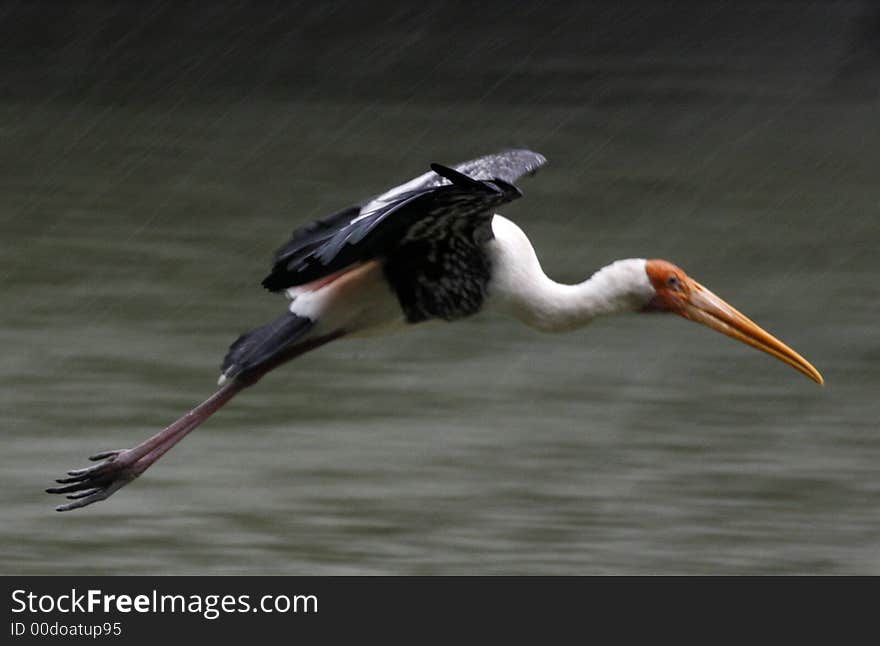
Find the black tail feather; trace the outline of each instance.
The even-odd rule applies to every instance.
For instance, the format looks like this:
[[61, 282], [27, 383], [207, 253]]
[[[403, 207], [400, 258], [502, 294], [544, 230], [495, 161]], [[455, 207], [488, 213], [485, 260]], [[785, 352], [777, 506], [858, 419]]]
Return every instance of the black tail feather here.
[[315, 324], [311, 319], [288, 312], [273, 321], [239, 336], [229, 349], [222, 363], [221, 370], [225, 379], [231, 379], [259, 367], [279, 355], [293, 343], [303, 338]]

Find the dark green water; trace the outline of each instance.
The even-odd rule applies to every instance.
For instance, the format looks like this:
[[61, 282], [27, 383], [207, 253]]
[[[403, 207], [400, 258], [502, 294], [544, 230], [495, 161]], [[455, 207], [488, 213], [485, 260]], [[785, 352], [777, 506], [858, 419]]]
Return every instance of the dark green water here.
[[[677, 14], [548, 3], [529, 13], [495, 12], [492, 24], [459, 24], [458, 5], [365, 18], [352, 11], [265, 13], [243, 24], [233, 8], [179, 23], [161, 7], [134, 17], [55, 16], [28, 57], [19, 27], [40, 22], [32, 15], [4, 14], [1, 25], [13, 38], [0, 103], [0, 302], [3, 520], [0, 524], [0, 573], [526, 574], [753, 573], [880, 574], [880, 345], [878, 314], [880, 118], [873, 53], [858, 39], [866, 19], [856, 4], [791, 12], [678, 9]], [[106, 502], [72, 514], [57, 514], [43, 488], [94, 450], [132, 446], [211, 393], [225, 348], [239, 332], [276, 315], [285, 304], [258, 287], [272, 253], [293, 227], [424, 171], [429, 161], [451, 162], [519, 144], [543, 152], [551, 164], [522, 185], [527, 196], [503, 211], [529, 233], [550, 275], [573, 283], [616, 257], [668, 257], [805, 355], [825, 374], [825, 389], [756, 351], [672, 317], [640, 316], [603, 321], [573, 334], [547, 337], [495, 316], [424, 327], [392, 338], [340, 342], [286, 366], [232, 403], [135, 483]], [[351, 31], [362, 22], [381, 38]]]

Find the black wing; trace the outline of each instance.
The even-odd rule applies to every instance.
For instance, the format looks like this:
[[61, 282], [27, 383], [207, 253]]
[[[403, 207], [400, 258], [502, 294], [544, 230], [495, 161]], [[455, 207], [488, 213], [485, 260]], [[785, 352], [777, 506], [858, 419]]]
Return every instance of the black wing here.
[[295, 231], [290, 241], [277, 252], [271, 273], [263, 280], [263, 285], [272, 292], [308, 283], [344, 269], [354, 264], [391, 255], [399, 245], [428, 236], [436, 236], [438, 231], [448, 229], [460, 236], [491, 238], [489, 224], [494, 208], [522, 195], [512, 182], [525, 173], [532, 173], [547, 161], [541, 155], [525, 150], [513, 150], [465, 162], [452, 169], [432, 164], [432, 171], [370, 200], [364, 206], [353, 206]]

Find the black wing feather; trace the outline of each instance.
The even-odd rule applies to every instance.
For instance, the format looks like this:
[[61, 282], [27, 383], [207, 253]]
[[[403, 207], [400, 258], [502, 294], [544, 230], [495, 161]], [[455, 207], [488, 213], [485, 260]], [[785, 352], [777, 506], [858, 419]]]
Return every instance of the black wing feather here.
[[515, 182], [524, 175], [532, 175], [542, 166], [547, 163], [546, 158], [539, 154], [529, 150], [521, 149], [516, 149], [482, 157], [455, 165], [455, 170], [471, 178], [479, 180], [487, 180], [498, 179], [510, 184]]
[[433, 172], [439, 176], [447, 180], [451, 183], [460, 187], [473, 189], [479, 191], [485, 190], [486, 186], [481, 182], [462, 173], [454, 169], [433, 162], [430, 167]]
[[351, 206], [299, 228], [293, 232], [290, 240], [276, 252], [273, 263], [275, 265], [289, 261], [299, 254], [311, 252], [336, 234], [340, 229], [344, 227], [360, 214], [361, 206]]
[[277, 291], [311, 282], [355, 264], [388, 255], [403, 240], [417, 235], [421, 227], [414, 226], [421, 221], [476, 218], [469, 227], [487, 226], [491, 219], [491, 209], [521, 196], [520, 191], [511, 183], [524, 173], [532, 173], [546, 161], [543, 157], [530, 151], [516, 150], [488, 156], [460, 164], [453, 169], [433, 163], [432, 171], [367, 202], [363, 207], [350, 207], [295, 231], [291, 240], [276, 253], [271, 273], [262, 282], [267, 289]]

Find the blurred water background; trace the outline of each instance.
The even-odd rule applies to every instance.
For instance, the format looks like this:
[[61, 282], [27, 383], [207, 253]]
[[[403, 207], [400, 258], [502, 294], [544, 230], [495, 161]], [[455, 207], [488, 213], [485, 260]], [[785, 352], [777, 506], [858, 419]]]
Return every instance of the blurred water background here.
[[[754, 574], [765, 573], [880, 574], [880, 348], [877, 281], [880, 244], [880, 13], [873, 2], [538, 2], [525, 3], [156, 2], [6, 3], [0, 7], [0, 412], [2, 419], [0, 573], [223, 574]], [[95, 450], [132, 446], [211, 393], [224, 351], [237, 334], [276, 315], [284, 303], [258, 286], [272, 253], [294, 227], [421, 173], [431, 161], [450, 163], [514, 145], [544, 152], [551, 164], [521, 185], [527, 197], [503, 210], [527, 231], [552, 277], [575, 283], [616, 257], [663, 257], [672, 260], [807, 356], [828, 379], [824, 389], [763, 354], [673, 317], [639, 316], [603, 321], [570, 335], [547, 336], [490, 316], [386, 338], [338, 343], [288, 365], [233, 402], [140, 479], [107, 502], [70, 514], [57, 514], [44, 488]]]

